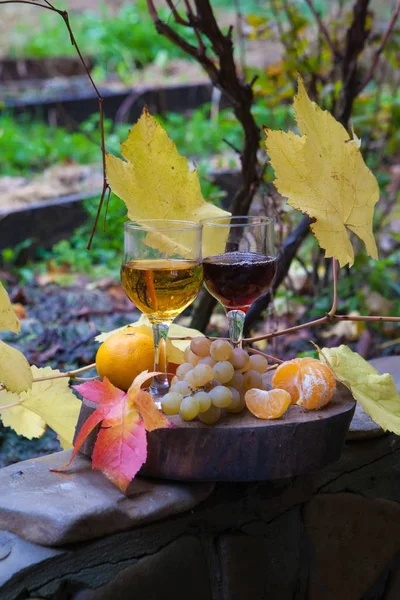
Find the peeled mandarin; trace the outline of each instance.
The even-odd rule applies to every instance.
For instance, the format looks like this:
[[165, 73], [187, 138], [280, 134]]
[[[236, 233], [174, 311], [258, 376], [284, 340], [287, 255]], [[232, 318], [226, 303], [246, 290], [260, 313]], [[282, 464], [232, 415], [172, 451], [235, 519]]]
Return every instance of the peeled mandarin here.
[[292, 403], [296, 403], [303, 406], [307, 410], [316, 410], [324, 406], [331, 400], [336, 388], [336, 380], [330, 368], [319, 360], [312, 358], [307, 357], [295, 359], [282, 363], [275, 372], [272, 378], [272, 384], [273, 388], [285, 389], [292, 396]]
[[283, 389], [275, 389], [267, 391], [256, 389], [249, 389], [245, 395], [245, 402], [249, 411], [258, 418], [263, 420], [276, 419], [283, 415], [291, 404], [291, 398], [289, 393]]

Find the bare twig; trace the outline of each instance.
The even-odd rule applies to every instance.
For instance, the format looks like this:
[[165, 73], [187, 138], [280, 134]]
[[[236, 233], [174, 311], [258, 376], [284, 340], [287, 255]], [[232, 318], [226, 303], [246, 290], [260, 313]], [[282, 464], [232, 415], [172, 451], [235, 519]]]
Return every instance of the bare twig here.
[[395, 8], [386, 28], [382, 36], [379, 44], [373, 56], [371, 64], [360, 85], [358, 89], [359, 94], [368, 84], [372, 80], [375, 71], [380, 59], [380, 57], [393, 30], [400, 14], [400, 0], [398, 0], [396, 4]]
[[263, 356], [269, 360], [271, 360], [279, 364], [283, 362], [285, 362], [284, 361], [274, 356], [268, 354], [257, 349], [249, 347], [247, 350], [249, 353], [254, 354], [262, 355]]
[[338, 56], [338, 50], [335, 45], [320, 15], [314, 5], [313, 0], [305, 0], [313, 15], [316, 21], [321, 34], [325, 39], [334, 57]]
[[333, 318], [335, 315], [337, 310], [338, 300], [338, 292], [337, 288], [338, 276], [337, 262], [336, 258], [333, 258], [332, 261], [333, 283], [333, 299], [332, 306], [328, 314], [328, 316]]
[[191, 27], [191, 26], [190, 22], [182, 18], [177, 10], [173, 1], [174, 0], [166, 0], [167, 5], [170, 9], [176, 23], [189, 27]]
[[[245, 138], [243, 150], [241, 154], [242, 176], [242, 184], [238, 190], [232, 202], [232, 214], [247, 214], [250, 204], [259, 184], [258, 161], [257, 154], [260, 138], [260, 131], [251, 112], [253, 93], [251, 86], [239, 77], [235, 64], [231, 29], [227, 34], [223, 34], [217, 22], [209, 0], [194, 0], [195, 12], [190, 8], [188, 18], [197, 36], [198, 43], [197, 47], [187, 41], [167, 24], [160, 19], [154, 0], [147, 0], [148, 9], [157, 31], [183, 50], [198, 62], [208, 74], [213, 85], [222, 91], [231, 104], [236, 117], [241, 124], [243, 128]], [[213, 56], [207, 54], [205, 40], [208, 40]]]
[[323, 324], [329, 322], [330, 318], [326, 314], [325, 316], [315, 320], [282, 330], [249, 338], [245, 338], [242, 340], [244, 344], [249, 344], [268, 339], [271, 339], [283, 335], [293, 333], [300, 330], [307, 328], [312, 327]]
[[[82, 379], [77, 377], [77, 375], [92, 369], [96, 367], [95, 363], [68, 372], [46, 377], [36, 378], [33, 379], [33, 383], [34, 383], [56, 379], [63, 378], [78, 379]], [[88, 379], [93, 379], [92, 377]]]

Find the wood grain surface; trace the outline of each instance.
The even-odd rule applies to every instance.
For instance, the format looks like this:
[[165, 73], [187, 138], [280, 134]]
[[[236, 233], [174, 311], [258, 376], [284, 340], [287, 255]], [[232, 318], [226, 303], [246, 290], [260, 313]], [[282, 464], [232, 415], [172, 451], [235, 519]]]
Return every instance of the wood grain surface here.
[[[307, 411], [296, 405], [290, 407], [280, 419], [268, 421], [258, 419], [245, 410], [240, 414], [226, 414], [216, 425], [208, 426], [198, 421], [184, 422], [178, 414], [169, 418], [176, 427], [169, 429], [159, 429], [148, 434], [148, 459], [139, 474], [168, 479], [202, 481], [264, 481], [291, 477], [316, 471], [337, 460], [340, 456], [355, 407], [355, 402], [346, 388], [339, 383], [334, 397], [327, 407], [317, 411]], [[77, 429], [94, 409], [90, 406], [83, 404]], [[83, 445], [82, 452], [91, 456], [96, 433]]]

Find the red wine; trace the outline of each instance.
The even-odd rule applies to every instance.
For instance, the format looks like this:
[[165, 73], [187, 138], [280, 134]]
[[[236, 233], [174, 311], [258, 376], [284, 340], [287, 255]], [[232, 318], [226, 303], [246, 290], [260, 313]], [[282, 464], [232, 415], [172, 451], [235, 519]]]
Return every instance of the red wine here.
[[208, 257], [203, 260], [204, 283], [209, 292], [228, 310], [239, 309], [246, 312], [251, 304], [270, 287], [275, 277], [277, 264], [276, 258], [255, 253], [247, 252], [231, 252]]

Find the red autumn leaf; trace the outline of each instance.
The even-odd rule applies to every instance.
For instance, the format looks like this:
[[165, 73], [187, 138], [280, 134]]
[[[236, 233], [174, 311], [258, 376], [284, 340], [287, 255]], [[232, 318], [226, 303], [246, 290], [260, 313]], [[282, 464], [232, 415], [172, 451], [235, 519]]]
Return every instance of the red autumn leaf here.
[[145, 372], [136, 377], [129, 390], [128, 394], [112, 385], [106, 377], [101, 381], [97, 380], [76, 386], [75, 389], [86, 399], [99, 405], [83, 424], [74, 444], [74, 449], [68, 464], [55, 471], [60, 471], [69, 467], [85, 440], [95, 427], [101, 423], [101, 427], [96, 439], [92, 456], [92, 469], [101, 470], [121, 491], [125, 492], [129, 484], [146, 460], [147, 456], [147, 449], [146, 428], [150, 431], [157, 428], [171, 426], [168, 420], [156, 407], [151, 395], [140, 389], [141, 384], [155, 374]]
[[135, 409], [128, 407], [126, 395], [123, 400], [116, 404], [111, 412], [103, 422], [97, 438], [92, 457], [92, 468], [103, 472], [121, 491], [125, 492], [129, 484], [146, 460], [147, 454], [147, 446], [146, 431], [138, 413]]
[[107, 377], [104, 377], [102, 381], [98, 380], [94, 380], [89, 382], [74, 386], [74, 389], [80, 393], [86, 400], [99, 404], [107, 404], [111, 403], [114, 404], [124, 396], [125, 392], [114, 386]]
[[172, 423], [167, 418], [156, 406], [154, 401], [150, 393], [141, 390], [137, 391], [131, 388], [127, 391], [128, 397], [128, 402], [133, 408], [137, 410], [142, 417], [145, 429], [149, 432], [159, 428], [172, 427]]

